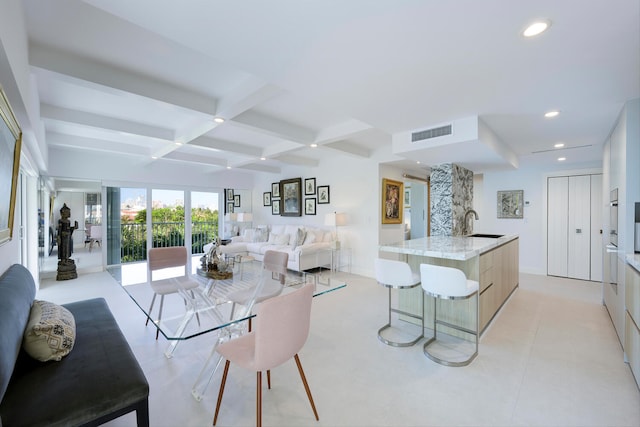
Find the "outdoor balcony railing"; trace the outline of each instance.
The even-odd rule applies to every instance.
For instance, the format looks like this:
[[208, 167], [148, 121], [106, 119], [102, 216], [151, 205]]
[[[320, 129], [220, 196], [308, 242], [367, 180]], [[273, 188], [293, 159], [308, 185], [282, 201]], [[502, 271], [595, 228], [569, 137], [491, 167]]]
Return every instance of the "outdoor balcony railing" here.
[[[147, 223], [123, 223], [121, 226], [121, 263], [140, 261], [146, 260], [147, 248]], [[152, 224], [152, 243], [153, 247], [160, 247], [181, 246], [185, 245], [185, 222], [160, 222]], [[192, 234], [191, 253], [196, 254], [203, 253], [203, 246], [208, 243], [212, 242], [218, 235], [218, 222], [192, 222]]]

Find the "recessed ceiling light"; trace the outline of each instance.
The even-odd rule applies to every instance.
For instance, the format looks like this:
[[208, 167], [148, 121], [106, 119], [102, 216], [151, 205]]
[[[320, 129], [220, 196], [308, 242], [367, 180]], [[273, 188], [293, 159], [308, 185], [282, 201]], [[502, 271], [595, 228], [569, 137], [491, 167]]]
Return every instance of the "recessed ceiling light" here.
[[175, 145], [180, 146], [184, 144], [181, 142], [175, 142]]
[[550, 27], [551, 23], [549, 20], [543, 19], [545, 20], [539, 20], [534, 22], [528, 26], [522, 33], [524, 37], [533, 37], [538, 35], [545, 31]]
[[416, 161], [417, 165], [418, 164], [422, 163], [420, 161]]
[[154, 160], [157, 160], [159, 158], [156, 156], [152, 156], [150, 157]]
[[564, 161], [567, 159], [564, 157], [560, 157], [556, 160], [560, 161]]
[[214, 122], [219, 123], [224, 123], [225, 121], [225, 119], [221, 117], [214, 117]]
[[561, 148], [565, 146], [565, 144], [563, 143], [557, 143], [553, 146], [556, 148]]
[[260, 160], [264, 161], [265, 159], [266, 161], [266, 157], [261, 157]]
[[228, 166], [225, 168], [230, 169], [231, 169], [231, 166]]
[[556, 110], [551, 111], [547, 112], [543, 115], [547, 118], [552, 118], [558, 116], [560, 112]]
[[313, 148], [317, 148], [318, 146], [318, 144], [314, 143], [310, 144], [310, 147]]

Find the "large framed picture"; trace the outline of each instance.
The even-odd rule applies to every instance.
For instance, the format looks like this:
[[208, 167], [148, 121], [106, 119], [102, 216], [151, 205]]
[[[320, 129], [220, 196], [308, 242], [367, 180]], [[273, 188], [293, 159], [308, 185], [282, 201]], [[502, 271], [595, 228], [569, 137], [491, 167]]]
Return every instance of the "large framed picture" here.
[[316, 215], [316, 199], [314, 198], [305, 198], [305, 215]]
[[0, 122], [0, 245], [4, 244], [12, 239], [16, 199], [16, 192], [19, 168], [21, 145], [21, 130], [4, 92], [0, 87], [0, 115], [2, 119]]
[[304, 189], [305, 187], [304, 194], [307, 195], [315, 195], [316, 193], [316, 178], [308, 178], [304, 180]]
[[515, 190], [511, 191], [497, 191], [497, 218], [514, 218], [519, 219], [523, 218], [523, 190]]
[[329, 204], [330, 202], [330, 188], [327, 184], [327, 186], [318, 186], [317, 189], [317, 203], [320, 204]]
[[281, 191], [282, 205], [281, 216], [301, 216], [302, 212], [302, 179], [300, 178], [281, 180]]
[[403, 183], [401, 182], [383, 178], [382, 185], [382, 224], [403, 224], [403, 198], [404, 194], [403, 187]]

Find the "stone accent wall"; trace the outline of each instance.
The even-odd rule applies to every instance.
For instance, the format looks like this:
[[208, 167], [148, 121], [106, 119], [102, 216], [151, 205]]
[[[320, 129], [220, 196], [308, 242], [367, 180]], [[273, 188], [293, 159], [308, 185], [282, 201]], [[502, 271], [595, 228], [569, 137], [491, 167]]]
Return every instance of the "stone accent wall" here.
[[[473, 172], [458, 165], [449, 163], [433, 166], [430, 179], [431, 193], [431, 236], [458, 236], [463, 235], [464, 225], [464, 213], [473, 207]], [[468, 230], [469, 234], [473, 230]]]

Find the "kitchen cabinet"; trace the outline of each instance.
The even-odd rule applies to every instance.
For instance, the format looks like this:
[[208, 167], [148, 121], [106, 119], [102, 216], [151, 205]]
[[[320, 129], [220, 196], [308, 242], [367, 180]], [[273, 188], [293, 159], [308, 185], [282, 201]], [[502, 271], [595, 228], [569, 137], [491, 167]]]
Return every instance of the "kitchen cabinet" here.
[[548, 275], [586, 280], [602, 281], [602, 237], [601, 233], [602, 213], [602, 175], [577, 175], [573, 176], [549, 177], [548, 183]]
[[519, 280], [518, 276], [519, 272], [518, 262], [519, 258], [519, 245], [517, 239], [480, 255], [479, 262], [480, 278], [479, 283], [481, 295], [480, 302], [480, 327], [482, 331], [490, 321], [518, 284]]
[[629, 364], [637, 383], [639, 383], [640, 377], [640, 273], [628, 264], [626, 266], [626, 281], [625, 304], [626, 309], [625, 314], [625, 327], [624, 350]]

